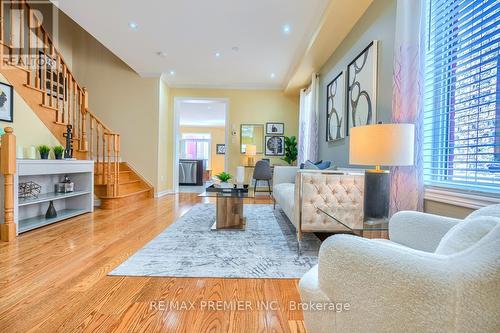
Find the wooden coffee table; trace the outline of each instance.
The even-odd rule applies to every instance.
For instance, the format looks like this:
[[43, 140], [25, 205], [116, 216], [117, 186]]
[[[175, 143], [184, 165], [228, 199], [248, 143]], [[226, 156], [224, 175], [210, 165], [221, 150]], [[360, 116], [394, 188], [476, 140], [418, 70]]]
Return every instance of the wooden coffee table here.
[[206, 191], [200, 194], [199, 197], [216, 197], [216, 215], [214, 219], [215, 221], [210, 229], [215, 230], [225, 230], [229, 229], [234, 230], [245, 230], [246, 220], [244, 213], [244, 198], [254, 198], [254, 191], [248, 188], [248, 192], [231, 192], [228, 190], [227, 192], [221, 191], [214, 192], [210, 191]]

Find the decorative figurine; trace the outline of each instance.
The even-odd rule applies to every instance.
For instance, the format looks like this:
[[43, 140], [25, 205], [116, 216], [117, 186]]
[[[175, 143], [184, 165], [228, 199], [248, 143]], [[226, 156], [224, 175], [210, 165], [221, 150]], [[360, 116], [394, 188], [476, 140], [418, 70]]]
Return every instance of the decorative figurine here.
[[73, 138], [72, 129], [72, 125], [67, 125], [67, 128], [66, 133], [62, 134], [64, 135], [62, 136], [66, 138], [66, 148], [64, 152], [64, 158], [67, 159], [73, 158], [73, 149], [72, 142]]
[[18, 188], [18, 198], [21, 199], [25, 199], [38, 198], [38, 196], [41, 192], [42, 187], [38, 184], [32, 181], [28, 181], [30, 182], [23, 182], [19, 183]]
[[73, 192], [74, 190], [74, 184], [66, 174], [61, 182], [55, 184], [55, 192], [58, 193], [64, 193]]

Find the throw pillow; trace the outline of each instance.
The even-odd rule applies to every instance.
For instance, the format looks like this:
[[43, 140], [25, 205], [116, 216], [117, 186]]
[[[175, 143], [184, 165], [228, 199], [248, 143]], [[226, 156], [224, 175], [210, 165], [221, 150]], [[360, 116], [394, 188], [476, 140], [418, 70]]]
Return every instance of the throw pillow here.
[[308, 161], [305, 162], [304, 165], [303, 169], [308, 170], [317, 170], [319, 169], [317, 165], [316, 165], [312, 162], [308, 160]]
[[318, 167], [318, 169], [323, 170], [328, 169], [330, 167], [331, 163], [330, 161], [326, 161], [322, 162], [318, 164], [315, 165]]
[[462, 251], [470, 247], [479, 241], [495, 227], [500, 223], [500, 218], [490, 217], [479, 217], [475, 218], [467, 219], [456, 225], [447, 232], [441, 240], [435, 252], [437, 254], [441, 254], [448, 255]]

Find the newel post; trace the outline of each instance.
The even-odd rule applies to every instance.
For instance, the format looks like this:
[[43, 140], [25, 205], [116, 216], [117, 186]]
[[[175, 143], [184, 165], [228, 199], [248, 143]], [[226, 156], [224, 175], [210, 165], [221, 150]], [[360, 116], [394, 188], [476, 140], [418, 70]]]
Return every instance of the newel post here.
[[14, 176], [16, 172], [16, 138], [11, 127], [5, 127], [5, 133], [1, 138], [0, 161], [1, 159], [0, 168], [0, 172], [4, 178], [4, 220], [3, 224], [0, 224], [0, 237], [1, 241], [13, 241], [16, 237], [16, 226], [14, 222]]
[[88, 105], [88, 92], [85, 86], [82, 90], [81, 113], [82, 120], [81, 123], [81, 136], [82, 134], [81, 140], [82, 138], [80, 149], [87, 152], [88, 150], [87, 128], [86, 117], [87, 119]]

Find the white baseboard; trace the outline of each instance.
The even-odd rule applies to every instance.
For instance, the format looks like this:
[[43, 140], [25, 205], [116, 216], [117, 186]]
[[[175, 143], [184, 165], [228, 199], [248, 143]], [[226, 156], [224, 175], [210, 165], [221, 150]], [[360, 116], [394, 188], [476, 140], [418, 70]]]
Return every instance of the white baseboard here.
[[160, 192], [156, 192], [154, 195], [155, 198], [160, 198], [167, 195], [175, 194], [175, 191], [171, 189], [168, 189]]

